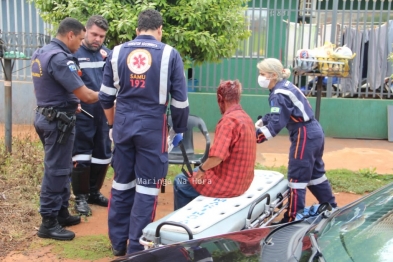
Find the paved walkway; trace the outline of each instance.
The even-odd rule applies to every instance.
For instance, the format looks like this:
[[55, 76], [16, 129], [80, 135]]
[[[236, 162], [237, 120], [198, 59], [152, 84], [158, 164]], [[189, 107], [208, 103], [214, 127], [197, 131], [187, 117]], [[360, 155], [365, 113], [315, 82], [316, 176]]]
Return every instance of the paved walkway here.
[[[327, 170], [343, 168], [355, 171], [362, 169], [375, 169], [378, 174], [393, 174], [393, 143], [383, 140], [344, 139], [332, 138], [325, 138], [325, 145], [324, 159]], [[288, 161], [288, 155], [290, 144], [288, 136], [280, 135], [272, 139], [261, 144], [257, 145], [257, 162], [265, 166], [276, 166], [287, 165]], [[199, 133], [195, 133], [194, 140], [194, 146], [199, 151], [204, 149], [204, 137]], [[214, 141], [214, 133], [210, 133], [211, 140]]]

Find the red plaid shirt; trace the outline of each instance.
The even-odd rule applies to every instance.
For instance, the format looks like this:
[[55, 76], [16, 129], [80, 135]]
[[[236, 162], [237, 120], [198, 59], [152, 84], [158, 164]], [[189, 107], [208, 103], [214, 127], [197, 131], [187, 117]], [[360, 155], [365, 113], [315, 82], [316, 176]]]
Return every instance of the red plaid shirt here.
[[234, 197], [243, 194], [249, 187], [254, 177], [254, 168], [256, 157], [255, 128], [251, 119], [242, 108], [240, 104], [230, 106], [223, 115], [217, 125], [215, 133], [214, 142], [209, 152], [209, 157], [217, 157], [223, 160], [219, 165], [206, 171], [202, 181], [197, 181], [190, 178], [189, 181], [198, 192], [202, 195], [210, 197]]

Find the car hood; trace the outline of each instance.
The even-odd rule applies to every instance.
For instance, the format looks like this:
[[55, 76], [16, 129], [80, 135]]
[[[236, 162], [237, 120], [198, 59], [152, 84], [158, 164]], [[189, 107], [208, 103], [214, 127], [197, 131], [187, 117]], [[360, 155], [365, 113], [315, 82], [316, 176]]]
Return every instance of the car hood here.
[[217, 236], [193, 240], [146, 250], [121, 258], [114, 261], [164, 262], [181, 261], [306, 261], [313, 257], [323, 257], [325, 261], [347, 261], [351, 262], [360, 261], [392, 261], [393, 253], [393, 183], [392, 183], [344, 207], [331, 212], [326, 212], [318, 216], [286, 224], [245, 230]]
[[166, 261], [171, 262], [175, 261], [179, 262], [186, 261], [215, 261], [218, 259], [221, 261], [239, 261], [243, 258], [247, 258], [250, 259], [255, 258], [257, 262], [260, 255], [261, 241], [278, 226], [272, 226], [274, 227], [269, 227], [245, 230], [223, 235], [216, 236], [202, 239], [197, 239], [184, 242], [178, 244], [168, 245], [135, 253], [127, 257], [117, 259], [116, 261], [137, 261], [141, 262], [146, 261], [150, 262], [159, 261], [161, 262]]

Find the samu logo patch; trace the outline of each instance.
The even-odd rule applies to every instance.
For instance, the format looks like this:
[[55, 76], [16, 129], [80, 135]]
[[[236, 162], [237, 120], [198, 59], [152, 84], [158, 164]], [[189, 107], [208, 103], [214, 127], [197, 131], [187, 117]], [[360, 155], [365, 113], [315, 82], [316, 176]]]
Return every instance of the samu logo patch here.
[[280, 113], [281, 108], [277, 107], [272, 107], [271, 109], [271, 113]]

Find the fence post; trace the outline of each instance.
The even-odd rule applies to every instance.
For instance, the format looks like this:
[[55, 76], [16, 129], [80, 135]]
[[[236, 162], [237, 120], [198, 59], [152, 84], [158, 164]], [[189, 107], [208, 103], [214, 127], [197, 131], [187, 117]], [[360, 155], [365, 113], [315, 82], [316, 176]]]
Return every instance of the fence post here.
[[5, 80], [4, 78], [4, 98], [5, 126], [5, 146], [7, 154], [12, 152], [12, 66], [12, 60], [10, 59], [4, 58], [4, 63], [3, 67]]

